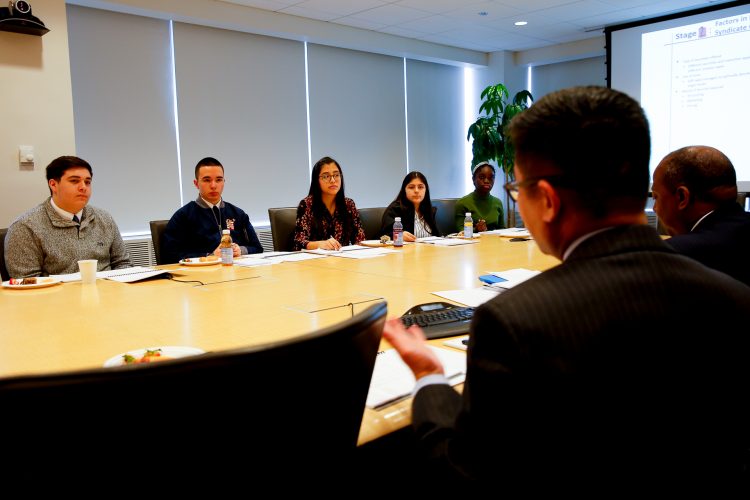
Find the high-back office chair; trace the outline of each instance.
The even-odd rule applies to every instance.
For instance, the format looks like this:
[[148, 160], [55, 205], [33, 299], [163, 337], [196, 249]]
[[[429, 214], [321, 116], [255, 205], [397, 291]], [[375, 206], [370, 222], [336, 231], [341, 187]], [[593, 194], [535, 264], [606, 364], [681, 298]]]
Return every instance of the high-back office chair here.
[[2, 281], [6, 281], [10, 279], [10, 277], [5, 264], [4, 255], [4, 242], [8, 229], [6, 228], [0, 228], [0, 276]]
[[167, 220], [155, 220], [149, 222], [156, 264], [158, 265], [168, 263], [162, 261], [161, 252], [162, 246], [162, 236], [169, 221]]
[[382, 223], [382, 217], [386, 209], [385, 207], [374, 207], [370, 208], [362, 208], [358, 209], [363, 229], [367, 239], [371, 240], [374, 239], [379, 239], [381, 235], [380, 231]]
[[738, 192], [737, 201], [744, 209], [746, 206], [748, 196], [750, 193], [744, 192]]
[[[291, 480], [340, 481], [355, 452], [369, 385], [387, 311], [385, 302], [374, 305], [340, 324], [280, 342], [146, 364], [0, 379], [0, 421], [4, 427], [3, 450], [8, 459], [0, 470], [6, 487], [13, 485], [33, 488], [89, 487], [89, 482], [129, 491], [170, 491], [173, 485], [240, 485], [248, 489], [281, 477], [287, 482], [273, 483], [274, 489], [283, 489]], [[86, 489], [104, 494], [106, 490]]]
[[437, 208], [437, 211], [435, 215], [437, 226], [443, 236], [456, 232], [455, 221], [455, 206], [458, 198], [447, 198], [443, 199], [431, 199], [432, 206]]
[[272, 234], [273, 246], [274, 251], [289, 251], [293, 250], [293, 242], [297, 211], [297, 207], [281, 207], [279, 208], [269, 208], [268, 211]]

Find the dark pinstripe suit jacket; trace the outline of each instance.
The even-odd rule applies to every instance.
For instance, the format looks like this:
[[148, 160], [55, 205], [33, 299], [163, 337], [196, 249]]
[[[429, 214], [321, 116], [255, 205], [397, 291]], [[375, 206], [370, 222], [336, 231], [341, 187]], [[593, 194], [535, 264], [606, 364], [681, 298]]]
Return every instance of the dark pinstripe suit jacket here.
[[708, 266], [726, 273], [750, 285], [750, 215], [737, 202], [729, 207], [715, 210], [699, 223], [697, 228], [692, 232], [670, 238], [667, 243], [680, 253], [695, 259]]
[[413, 424], [421, 443], [443, 471], [496, 482], [501, 486], [585, 484], [606, 479], [610, 485], [633, 485], [647, 476], [661, 482], [676, 477], [679, 481], [691, 473], [712, 474], [736, 463], [746, 435], [739, 433], [749, 426], [744, 409], [748, 394], [750, 288], [671, 250], [649, 226], [623, 226], [600, 233], [583, 242], [564, 263], [506, 292], [476, 310], [468, 353], [468, 373], [462, 397], [448, 386], [432, 385], [420, 390], [413, 401]]

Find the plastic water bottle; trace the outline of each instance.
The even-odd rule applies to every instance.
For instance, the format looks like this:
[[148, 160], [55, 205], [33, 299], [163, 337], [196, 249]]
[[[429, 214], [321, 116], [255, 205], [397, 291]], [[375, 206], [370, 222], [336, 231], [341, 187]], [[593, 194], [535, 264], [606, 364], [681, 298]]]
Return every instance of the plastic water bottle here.
[[233, 255], [232, 240], [229, 229], [224, 229], [222, 232], [221, 243], [220, 241], [221, 263], [223, 265], [229, 266], [233, 265]]
[[393, 226], [393, 243], [394, 247], [403, 247], [403, 226], [400, 217], [396, 217]]
[[465, 216], [464, 225], [464, 238], [473, 238], [473, 220], [470, 212], [466, 212]]

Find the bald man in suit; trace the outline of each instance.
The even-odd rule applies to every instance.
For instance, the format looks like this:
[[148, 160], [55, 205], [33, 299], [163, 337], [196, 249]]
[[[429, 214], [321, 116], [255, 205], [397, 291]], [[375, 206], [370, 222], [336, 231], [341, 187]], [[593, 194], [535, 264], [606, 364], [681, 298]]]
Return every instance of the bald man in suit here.
[[654, 204], [653, 208], [671, 237], [667, 243], [679, 252], [750, 285], [750, 215], [736, 202], [738, 191], [734, 166], [728, 157], [715, 148], [707, 146], [688, 146], [668, 154], [655, 169], [652, 189]]
[[468, 347], [466, 383], [461, 395], [447, 384], [440, 361], [427, 348], [420, 328], [405, 329], [399, 319], [388, 321], [383, 335], [398, 351], [417, 379], [412, 409], [413, 427], [434, 478], [479, 481], [499, 495], [508, 491], [602, 494], [656, 492], [673, 494], [682, 488], [694, 491], [702, 481], [717, 489], [739, 479], [748, 442], [745, 398], [750, 350], [747, 332], [719, 325], [745, 324], [750, 310], [750, 287], [673, 251], [648, 224], [644, 213], [649, 181], [650, 134], [647, 119], [638, 103], [621, 92], [601, 87], [579, 87], [551, 93], [512, 120], [509, 131], [516, 150], [515, 181], [506, 185], [539, 249], [562, 260], [561, 264], [497, 296], [475, 310]]

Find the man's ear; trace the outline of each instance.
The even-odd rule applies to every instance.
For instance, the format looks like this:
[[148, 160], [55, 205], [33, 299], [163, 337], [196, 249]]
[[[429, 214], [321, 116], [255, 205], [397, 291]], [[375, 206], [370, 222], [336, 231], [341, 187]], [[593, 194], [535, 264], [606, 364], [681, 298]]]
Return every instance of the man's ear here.
[[196, 180], [195, 178], [193, 181], [195, 187], [199, 189], [198, 182], [197, 178]]
[[681, 210], [685, 209], [690, 205], [691, 201], [691, 195], [689, 190], [686, 186], [682, 185], [677, 188], [675, 195], [677, 202], [677, 208]]
[[53, 194], [56, 194], [57, 190], [57, 182], [55, 179], [51, 179], [49, 180], [48, 181], [48, 185], [50, 189]]
[[537, 191], [536, 195], [538, 199], [538, 213], [543, 221], [547, 223], [554, 221], [558, 216], [560, 212], [561, 201], [557, 191], [554, 186], [544, 179], [543, 179], [538, 182], [536, 187]]

